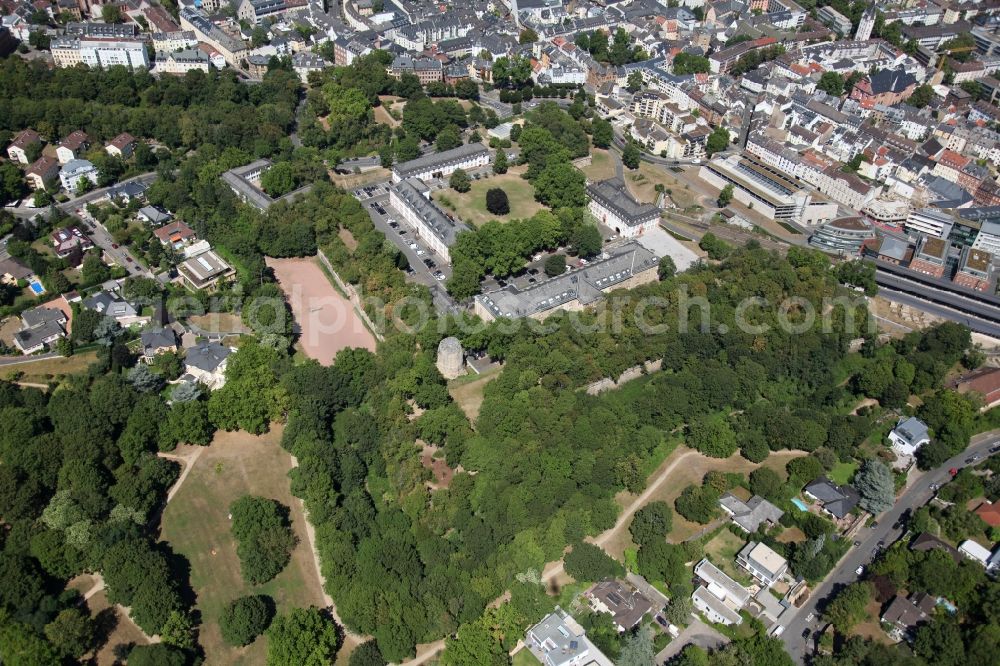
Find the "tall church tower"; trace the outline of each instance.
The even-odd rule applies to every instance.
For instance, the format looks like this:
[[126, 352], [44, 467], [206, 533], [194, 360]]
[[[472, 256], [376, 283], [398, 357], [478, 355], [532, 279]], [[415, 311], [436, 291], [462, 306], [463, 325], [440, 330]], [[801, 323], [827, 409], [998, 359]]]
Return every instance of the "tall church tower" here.
[[874, 4], [866, 9], [860, 20], [855, 36], [855, 40], [860, 41], [866, 41], [870, 39], [875, 23], [875, 8]]

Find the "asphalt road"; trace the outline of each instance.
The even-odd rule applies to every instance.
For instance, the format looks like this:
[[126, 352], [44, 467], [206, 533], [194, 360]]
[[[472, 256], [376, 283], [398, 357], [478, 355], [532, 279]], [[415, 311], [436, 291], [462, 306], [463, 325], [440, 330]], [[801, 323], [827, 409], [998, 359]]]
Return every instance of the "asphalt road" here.
[[[57, 204], [58, 208], [64, 212], [73, 214], [76, 210], [107, 196], [108, 191], [117, 186], [112, 186], [93, 190], [80, 196], [72, 198], [63, 203]], [[40, 214], [47, 214], [47, 208], [31, 208], [21, 207], [6, 209], [14, 215], [25, 218], [32, 218]], [[120, 182], [118, 185], [131, 182], [138, 182], [149, 184], [157, 180], [158, 174], [154, 172], [137, 176]]]
[[88, 228], [83, 230], [93, 242], [97, 246], [118, 265], [124, 267], [130, 276], [140, 276], [152, 278], [154, 274], [142, 266], [129, 252], [127, 248], [117, 245], [111, 235], [103, 225], [88, 214], [82, 206], [70, 213], [80, 218], [87, 224]]
[[899, 497], [891, 510], [880, 515], [875, 528], [863, 528], [855, 538], [861, 542], [859, 546], [851, 548], [838, 565], [815, 590], [790, 621], [784, 621], [785, 629], [781, 636], [787, 651], [797, 663], [804, 663], [807, 647], [810, 654], [814, 647], [813, 639], [804, 639], [802, 635], [807, 627], [812, 632], [826, 624], [819, 618], [806, 619], [811, 615], [819, 615], [818, 610], [832, 597], [831, 593], [859, 579], [856, 569], [871, 562], [877, 544], [883, 541], [886, 548], [902, 535], [902, 530], [893, 528], [894, 524], [906, 510], [914, 511], [931, 500], [934, 494], [929, 487], [932, 483], [943, 483], [950, 478], [947, 470], [966, 466], [964, 460], [974, 454], [987, 455], [990, 447], [1000, 442], [1000, 435], [996, 431], [974, 437], [969, 447], [961, 453], [934, 470], [918, 474], [908, 489]]
[[[388, 181], [380, 181], [364, 186], [371, 188], [379, 188], [374, 196], [356, 194], [361, 188], [353, 192], [372, 219], [375, 227], [385, 235], [406, 257], [415, 274], [407, 276], [408, 280], [424, 284], [430, 288], [436, 309], [440, 312], [457, 312], [457, 305], [444, 288], [444, 280], [438, 280], [433, 273], [440, 271], [447, 279], [451, 274], [451, 267], [444, 259], [433, 252], [417, 237], [414, 229], [402, 220], [402, 215], [389, 206]], [[425, 252], [419, 256], [409, 245], [413, 242], [417, 243], [419, 249]], [[431, 270], [422, 262], [428, 258], [437, 265]], [[399, 226], [396, 230], [389, 226], [389, 218], [395, 219]], [[386, 211], [385, 216], [372, 207], [373, 203], [379, 205]], [[406, 230], [406, 235], [399, 235], [400, 230]]]

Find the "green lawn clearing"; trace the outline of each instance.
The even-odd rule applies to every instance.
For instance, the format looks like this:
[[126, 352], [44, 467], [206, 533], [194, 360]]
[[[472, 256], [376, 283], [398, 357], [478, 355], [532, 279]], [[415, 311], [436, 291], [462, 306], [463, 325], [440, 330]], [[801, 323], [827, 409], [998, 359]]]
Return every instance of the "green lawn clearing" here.
[[541, 662], [531, 653], [527, 647], [523, 648], [513, 655], [512, 660], [513, 666], [541, 666]]
[[839, 485], [843, 485], [849, 483], [859, 465], [855, 462], [846, 463], [842, 462], [838, 462], [828, 475], [831, 480]]
[[[530, 217], [545, 207], [534, 200], [534, 190], [532, 184], [521, 177], [526, 166], [513, 167], [505, 174], [491, 177], [472, 182], [472, 186], [469, 192], [459, 193], [450, 188], [436, 191], [432, 195], [434, 200], [445, 209], [453, 211], [458, 218], [469, 225], [478, 227], [491, 220], [504, 221]], [[486, 211], [486, 192], [493, 188], [502, 188], [507, 194], [510, 206], [509, 215], [497, 216]]]

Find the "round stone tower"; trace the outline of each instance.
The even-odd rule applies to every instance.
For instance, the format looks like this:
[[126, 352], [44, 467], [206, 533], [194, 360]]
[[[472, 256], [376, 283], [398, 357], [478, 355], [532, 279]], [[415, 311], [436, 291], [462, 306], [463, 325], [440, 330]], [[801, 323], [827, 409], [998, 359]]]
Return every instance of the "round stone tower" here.
[[464, 370], [464, 352], [460, 341], [454, 337], [447, 337], [440, 342], [438, 348], [436, 365], [442, 376], [448, 379], [453, 379], [463, 374]]

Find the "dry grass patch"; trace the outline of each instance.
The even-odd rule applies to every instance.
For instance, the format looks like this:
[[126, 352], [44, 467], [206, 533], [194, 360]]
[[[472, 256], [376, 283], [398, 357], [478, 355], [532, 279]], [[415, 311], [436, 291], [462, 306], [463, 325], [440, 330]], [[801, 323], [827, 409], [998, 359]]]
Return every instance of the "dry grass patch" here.
[[[190, 582], [197, 596], [197, 609], [203, 614], [200, 641], [206, 652], [206, 663], [255, 665], [264, 663], [266, 638], [261, 638], [245, 648], [232, 648], [222, 641], [218, 620], [224, 607], [235, 598], [249, 594], [265, 594], [273, 598], [280, 613], [294, 607], [323, 606], [321, 586], [307, 538], [301, 504], [290, 494], [288, 473], [292, 466], [291, 456], [280, 447], [281, 427], [259, 437], [243, 432], [219, 432], [191, 470], [183, 485], [165, 510], [162, 521], [162, 536], [178, 554], [187, 558], [191, 566]], [[289, 507], [292, 527], [298, 542], [288, 565], [274, 580], [255, 587], [244, 582], [228, 516], [231, 503], [248, 493], [274, 499]]]
[[87, 603], [91, 616], [98, 620], [98, 624], [107, 632], [106, 639], [96, 655], [96, 663], [102, 666], [124, 663], [124, 658], [132, 647], [136, 645], [148, 645], [149, 641], [145, 635], [125, 614], [108, 602], [106, 591], [102, 590], [90, 598]]
[[657, 195], [654, 187], [659, 183], [666, 189], [671, 191], [670, 197], [678, 208], [684, 209], [697, 203], [694, 194], [683, 181], [678, 180], [673, 172], [669, 171], [667, 167], [641, 162], [638, 170], [625, 170], [625, 180], [632, 194], [639, 200], [643, 202], [655, 202]]
[[608, 150], [595, 148], [592, 152], [592, 160], [590, 165], [582, 169], [582, 170], [589, 180], [596, 181], [612, 178], [616, 175], [614, 159], [610, 154]]
[[67, 357], [56, 357], [9, 366], [0, 368], [0, 374], [6, 377], [16, 374], [20, 377], [20, 381], [35, 383], [46, 383], [51, 380], [63, 376], [85, 372], [90, 365], [96, 360], [97, 351], [90, 351]]
[[394, 128], [400, 125], [401, 123], [390, 115], [385, 106], [379, 106], [374, 108], [374, 118], [377, 123], [388, 125], [390, 127]]
[[710, 556], [712, 562], [731, 577], [737, 580], [746, 582], [750, 578], [745, 571], [739, 568], [735, 562], [736, 555], [745, 545], [746, 541], [732, 533], [728, 529], [724, 529], [705, 545], [704, 551], [706, 556]]
[[461, 378], [448, 383], [449, 393], [466, 415], [470, 422], [474, 423], [482, 406], [485, 388], [488, 383], [499, 376], [502, 368], [496, 368], [470, 378]]
[[251, 334], [252, 330], [244, 325], [240, 316], [228, 313], [214, 312], [202, 315], [197, 315], [189, 317], [189, 321], [202, 329], [211, 333], [224, 333]]

